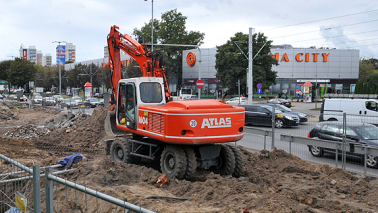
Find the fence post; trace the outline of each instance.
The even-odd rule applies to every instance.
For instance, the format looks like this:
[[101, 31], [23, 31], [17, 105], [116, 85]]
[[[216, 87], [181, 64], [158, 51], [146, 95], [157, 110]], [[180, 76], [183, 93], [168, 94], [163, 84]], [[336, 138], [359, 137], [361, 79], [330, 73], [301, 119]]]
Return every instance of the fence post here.
[[266, 150], [266, 138], [268, 134], [267, 130], [266, 132], [265, 130], [264, 137], [264, 150]]
[[274, 143], [275, 137], [275, 108], [276, 107], [272, 106], [272, 139], [271, 150], [275, 149], [274, 148], [274, 147], [275, 141]]
[[342, 143], [343, 141], [342, 157], [342, 168], [345, 169], [346, 165], [346, 114], [344, 111], [343, 116], [343, 139]]
[[335, 144], [336, 148], [336, 154], [335, 157], [336, 155], [335, 160], [335, 166], [337, 169], [338, 165], [338, 153], [339, 143], [338, 142], [335, 143], [336, 145]]
[[38, 165], [33, 165], [33, 196], [34, 212], [41, 212], [41, 198], [40, 189], [41, 191], [40, 182], [40, 166]]
[[364, 158], [364, 174], [366, 177], [367, 167], [367, 148], [365, 145], [364, 149], [365, 153]]
[[45, 167], [45, 183], [46, 201], [46, 212], [49, 213], [54, 213], [53, 208], [53, 180], [51, 180], [47, 177], [52, 173], [52, 169], [51, 167], [47, 167], [46, 169]]

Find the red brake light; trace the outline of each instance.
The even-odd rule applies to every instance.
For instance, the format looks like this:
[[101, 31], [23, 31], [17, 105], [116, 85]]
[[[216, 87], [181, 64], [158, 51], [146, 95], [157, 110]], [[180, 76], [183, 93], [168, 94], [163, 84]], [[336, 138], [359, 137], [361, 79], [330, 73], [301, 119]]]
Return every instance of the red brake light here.
[[310, 136], [310, 131], [308, 134], [308, 138], [312, 138]]
[[284, 105], [284, 102], [280, 103], [283, 105]]

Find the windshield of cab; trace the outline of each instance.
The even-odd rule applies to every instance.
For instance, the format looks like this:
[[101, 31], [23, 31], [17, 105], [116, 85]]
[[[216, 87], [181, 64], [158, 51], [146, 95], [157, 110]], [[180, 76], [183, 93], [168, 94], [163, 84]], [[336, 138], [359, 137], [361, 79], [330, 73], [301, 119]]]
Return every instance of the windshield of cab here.
[[161, 84], [157, 82], [144, 82], [140, 84], [140, 93], [142, 102], [147, 103], [158, 103], [162, 101], [162, 95]]

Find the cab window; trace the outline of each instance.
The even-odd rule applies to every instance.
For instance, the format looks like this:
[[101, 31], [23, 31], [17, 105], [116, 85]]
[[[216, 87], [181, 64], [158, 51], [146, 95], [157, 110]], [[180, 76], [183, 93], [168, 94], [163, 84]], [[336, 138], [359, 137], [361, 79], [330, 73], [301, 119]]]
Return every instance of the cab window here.
[[367, 110], [376, 111], [377, 111], [377, 103], [373, 101], [367, 101], [365, 102], [366, 108]]
[[145, 82], [140, 84], [140, 87], [141, 101], [145, 103], [160, 103], [163, 99], [162, 95], [162, 91], [161, 84], [157, 82]]

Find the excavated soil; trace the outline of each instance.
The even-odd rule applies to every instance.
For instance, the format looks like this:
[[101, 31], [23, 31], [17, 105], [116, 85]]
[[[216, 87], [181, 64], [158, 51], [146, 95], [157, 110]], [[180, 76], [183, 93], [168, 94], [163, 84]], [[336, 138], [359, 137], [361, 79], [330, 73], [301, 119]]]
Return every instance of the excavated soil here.
[[[36, 108], [30, 109], [23, 106], [4, 105], [0, 102], [0, 126], [1, 134], [0, 153], [29, 166], [36, 164], [43, 166], [54, 164], [71, 154], [78, 152], [83, 156], [83, 160], [75, 165], [76, 169], [59, 176], [98, 191], [154, 211], [165, 212], [233, 212], [238, 213], [246, 210], [253, 212], [378, 212], [378, 189], [376, 181], [370, 181], [352, 175], [344, 170], [326, 165], [315, 166], [295, 156], [280, 150], [254, 152], [241, 147], [244, 160], [244, 170], [241, 177], [222, 176], [206, 171], [199, 171], [192, 181], [180, 180], [171, 180], [158, 188], [156, 184], [157, 179], [162, 175], [157, 164], [153, 162], [143, 161], [138, 164], [117, 164], [108, 156], [103, 153], [104, 139], [110, 139], [105, 134], [103, 124], [108, 108], [99, 107], [95, 108], [93, 115], [76, 123], [72, 120], [72, 116], [68, 116], [51, 109]], [[107, 204], [103, 202], [89, 199], [87, 203], [88, 212], [106, 212], [124, 212], [124, 210]], [[58, 187], [59, 199], [62, 207], [67, 199], [70, 204], [70, 213], [77, 209], [84, 211], [86, 205], [83, 199], [79, 199], [77, 204], [72, 196], [65, 198], [66, 190], [62, 187]], [[31, 126], [43, 126], [48, 130], [46, 134], [36, 134], [32, 131], [25, 131], [17, 137], [5, 136], [6, 132], [10, 132], [27, 125], [26, 129], [31, 129]], [[36, 135], [31, 138], [27, 135]]]

